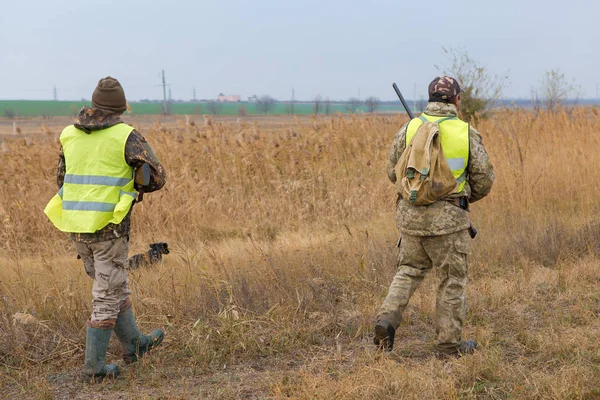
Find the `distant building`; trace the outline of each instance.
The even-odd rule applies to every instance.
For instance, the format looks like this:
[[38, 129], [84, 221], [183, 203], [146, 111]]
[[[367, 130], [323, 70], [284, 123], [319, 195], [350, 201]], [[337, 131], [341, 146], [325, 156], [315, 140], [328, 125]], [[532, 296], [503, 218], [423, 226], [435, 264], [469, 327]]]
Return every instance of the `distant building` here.
[[258, 101], [258, 97], [255, 95], [248, 97], [248, 102], [253, 103], [257, 102]]
[[241, 96], [239, 95], [225, 95], [222, 93], [217, 96], [216, 101], [221, 102], [240, 102], [241, 100]]

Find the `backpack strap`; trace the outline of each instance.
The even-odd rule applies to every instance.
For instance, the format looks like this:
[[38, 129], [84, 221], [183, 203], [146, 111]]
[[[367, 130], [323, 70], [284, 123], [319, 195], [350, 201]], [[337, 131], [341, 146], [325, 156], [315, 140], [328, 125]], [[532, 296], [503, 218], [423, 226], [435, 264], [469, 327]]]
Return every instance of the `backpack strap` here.
[[449, 120], [453, 120], [458, 118], [456, 117], [444, 117], [446, 118], [442, 118], [434, 122], [437, 122], [439, 124], [444, 121]]
[[[431, 122], [435, 123], [439, 125], [440, 123], [446, 121], [446, 120], [450, 120], [459, 119], [456, 117], [451, 116], [442, 118], [436, 121], [429, 121], [425, 116], [424, 118], [424, 114], [422, 114], [417, 118], [419, 119], [423, 122], [421, 123]], [[405, 136], [405, 149], [408, 145], [408, 143], [406, 133]], [[408, 132], [408, 128], [407, 126], [407, 130]]]
[[461, 175], [457, 178], [456, 179], [459, 185], [466, 179], [467, 175], [467, 168], [465, 168], [465, 169]]
[[451, 116], [442, 118], [436, 121], [431, 121], [427, 120], [427, 118], [423, 116], [423, 114], [421, 114], [421, 116], [418, 117], [421, 121], [426, 122], [434, 122], [439, 124], [440, 123], [444, 121], [449, 120], [457, 119], [457, 117], [455, 117]]

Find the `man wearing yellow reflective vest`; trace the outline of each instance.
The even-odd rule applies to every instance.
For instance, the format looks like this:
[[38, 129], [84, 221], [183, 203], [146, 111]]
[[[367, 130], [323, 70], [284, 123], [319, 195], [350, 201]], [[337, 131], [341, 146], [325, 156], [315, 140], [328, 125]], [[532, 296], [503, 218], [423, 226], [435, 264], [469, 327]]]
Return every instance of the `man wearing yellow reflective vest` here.
[[395, 168], [422, 121], [440, 121], [439, 126], [441, 146], [451, 171], [456, 178], [458, 186], [455, 192], [429, 205], [423, 206], [412, 205], [407, 199], [398, 198], [396, 213], [397, 226], [402, 235], [398, 257], [398, 269], [377, 317], [374, 343], [388, 351], [392, 350], [396, 333], [401, 321], [402, 314], [411, 296], [431, 269], [436, 269], [439, 277], [436, 305], [437, 350], [442, 354], [466, 354], [475, 350], [477, 344], [474, 340], [462, 341], [462, 330], [466, 309], [467, 257], [469, 253], [469, 235], [470, 221], [467, 213], [468, 203], [478, 201], [490, 193], [494, 179], [493, 167], [483, 145], [481, 135], [470, 125], [458, 119], [461, 89], [456, 79], [446, 76], [434, 78], [429, 87], [429, 102], [422, 116], [406, 123], [395, 136], [387, 165], [387, 175], [394, 184], [397, 180]]
[[[65, 128], [60, 136], [61, 148], [58, 165], [57, 180], [59, 191], [48, 204], [44, 211], [56, 227], [62, 231], [71, 233], [78, 255], [83, 260], [85, 272], [93, 279], [93, 311], [86, 328], [86, 351], [82, 377], [86, 379], [118, 376], [119, 372], [117, 365], [105, 363], [106, 352], [113, 329], [123, 348], [123, 357], [126, 363], [134, 362], [162, 341], [165, 332], [158, 328], [146, 336], [139, 331], [133, 312], [128, 283], [128, 269], [132, 263], [137, 267], [144, 261], [157, 261], [161, 255], [152, 253], [137, 255], [128, 260], [128, 252], [132, 205], [138, 197], [138, 191], [151, 192], [161, 189], [166, 181], [165, 171], [150, 146], [139, 132], [121, 120], [121, 116], [128, 108], [123, 88], [115, 78], [107, 77], [100, 80], [92, 96], [92, 108], [83, 107], [76, 123]], [[143, 187], [134, 182], [134, 170], [144, 167], [150, 173]]]

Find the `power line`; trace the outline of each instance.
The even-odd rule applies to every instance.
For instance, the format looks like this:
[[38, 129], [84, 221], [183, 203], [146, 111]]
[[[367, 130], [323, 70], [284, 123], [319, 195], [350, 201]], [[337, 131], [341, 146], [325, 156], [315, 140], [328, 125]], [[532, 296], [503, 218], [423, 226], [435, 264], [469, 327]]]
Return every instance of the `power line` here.
[[166, 86], [165, 73], [163, 68], [162, 72], [162, 76], [163, 96], [163, 114], [166, 115], [167, 115], [168, 111], [167, 106], [166, 89]]

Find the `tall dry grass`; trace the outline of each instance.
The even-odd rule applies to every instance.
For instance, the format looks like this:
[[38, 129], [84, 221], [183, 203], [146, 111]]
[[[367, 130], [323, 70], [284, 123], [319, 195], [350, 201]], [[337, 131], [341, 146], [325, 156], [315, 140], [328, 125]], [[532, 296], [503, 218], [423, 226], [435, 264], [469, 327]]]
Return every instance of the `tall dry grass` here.
[[[376, 398], [598, 398], [600, 350], [596, 344], [600, 306], [596, 190], [600, 120], [595, 109], [579, 108], [570, 112], [544, 113], [504, 110], [478, 126], [496, 168], [497, 181], [490, 197], [472, 206], [472, 217], [480, 232], [473, 244], [470, 264], [469, 313], [465, 333], [483, 343], [480, 353], [460, 360], [439, 360], [433, 356], [436, 277], [428, 278], [412, 300], [398, 335], [398, 347], [388, 358], [375, 352], [370, 343], [373, 320], [395, 269], [394, 191], [384, 172], [391, 139], [404, 120], [395, 116], [332, 117], [315, 120], [278, 119], [270, 123], [209, 121], [205, 124], [152, 125], [142, 130], [168, 171], [168, 186], [135, 206], [131, 253], [144, 250], [147, 242], [167, 240], [174, 251], [156, 268], [131, 273], [135, 310], [142, 328], [164, 325], [169, 333], [165, 346], [138, 367], [126, 369], [124, 380], [88, 387], [74, 382], [74, 374], [83, 362], [84, 323], [90, 311], [91, 285], [66, 236], [53, 228], [41, 211], [55, 191], [56, 144], [46, 136], [8, 139], [2, 157], [0, 197], [0, 240], [4, 245], [0, 260], [0, 360], [2, 397], [87, 398], [98, 392], [135, 398]], [[118, 345], [112, 344], [110, 359], [118, 358]]]

